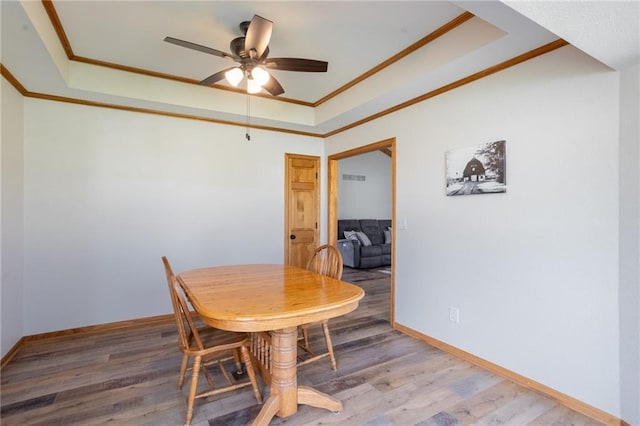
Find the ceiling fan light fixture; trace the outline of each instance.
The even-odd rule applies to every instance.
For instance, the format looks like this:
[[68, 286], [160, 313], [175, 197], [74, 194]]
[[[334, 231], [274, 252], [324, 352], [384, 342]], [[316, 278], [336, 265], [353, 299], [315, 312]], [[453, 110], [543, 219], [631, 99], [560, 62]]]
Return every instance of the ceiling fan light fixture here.
[[226, 79], [232, 86], [237, 87], [239, 83], [240, 83], [244, 76], [244, 72], [238, 67], [229, 70], [225, 72], [225, 77]]
[[270, 77], [270, 75], [267, 71], [260, 67], [256, 67], [251, 71], [251, 75], [254, 81], [261, 86], [265, 85], [268, 81]]
[[251, 78], [247, 79], [247, 92], [251, 94], [255, 94], [260, 92], [262, 90], [262, 86], [255, 80]]
[[278, 80], [265, 69], [300, 72], [327, 72], [328, 65], [326, 61], [298, 58], [269, 58], [269, 47], [273, 26], [273, 22], [255, 14], [251, 21], [244, 21], [240, 24], [240, 28], [244, 35], [233, 39], [230, 44], [232, 54], [209, 47], [167, 36], [163, 39], [166, 42], [226, 59], [231, 60], [240, 65], [233, 68], [225, 68], [207, 77], [198, 83], [203, 86], [212, 86], [216, 83], [226, 78], [227, 83], [237, 88], [246, 77], [247, 81], [247, 91], [251, 93], [257, 93], [264, 89], [270, 96], [277, 96], [286, 93]]

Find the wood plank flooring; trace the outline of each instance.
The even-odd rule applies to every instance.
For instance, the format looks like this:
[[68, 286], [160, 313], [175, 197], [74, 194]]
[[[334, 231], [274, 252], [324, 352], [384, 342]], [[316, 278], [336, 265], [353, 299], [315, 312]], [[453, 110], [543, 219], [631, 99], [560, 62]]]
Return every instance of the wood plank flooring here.
[[[346, 269], [344, 279], [362, 286], [367, 293], [359, 308], [350, 314], [329, 321], [338, 364], [338, 372], [333, 372], [327, 359], [303, 366], [298, 373], [298, 383], [312, 386], [344, 401], [344, 411], [338, 414], [302, 405], [297, 414], [287, 419], [275, 418], [271, 425], [358, 425], [375, 426], [398, 425], [440, 426], [461, 425], [595, 425], [599, 423], [558, 404], [554, 400], [522, 387], [390, 328], [389, 323], [389, 275], [373, 270], [361, 271]], [[174, 322], [168, 322], [108, 331], [91, 332], [27, 342], [1, 371], [1, 402], [0, 423], [5, 426], [18, 425], [182, 425], [184, 421], [186, 387], [180, 392], [176, 384], [181, 358], [176, 342], [177, 337]], [[196, 402], [192, 426], [248, 425], [260, 410], [249, 387]], [[312, 330], [311, 341], [321, 349], [323, 341], [319, 327]], [[166, 283], [159, 282], [157, 291], [166, 291]], [[263, 386], [264, 395], [269, 390]]]

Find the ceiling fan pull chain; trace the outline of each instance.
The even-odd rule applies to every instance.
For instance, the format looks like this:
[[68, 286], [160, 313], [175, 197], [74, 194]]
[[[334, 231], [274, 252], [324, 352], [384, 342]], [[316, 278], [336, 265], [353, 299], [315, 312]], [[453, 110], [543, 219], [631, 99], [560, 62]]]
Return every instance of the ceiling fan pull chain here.
[[249, 131], [250, 127], [250, 96], [248, 92], [247, 93], [247, 113], [246, 128], [246, 132], [245, 137], [247, 141], [250, 141], [251, 139]]

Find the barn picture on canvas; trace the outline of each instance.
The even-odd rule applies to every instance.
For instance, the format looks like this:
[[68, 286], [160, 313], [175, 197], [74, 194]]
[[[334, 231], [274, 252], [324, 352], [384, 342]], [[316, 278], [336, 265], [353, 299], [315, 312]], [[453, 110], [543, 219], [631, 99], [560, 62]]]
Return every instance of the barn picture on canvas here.
[[506, 171], [505, 140], [501, 140], [482, 144], [471, 147], [452, 150], [446, 152], [446, 196], [498, 193], [506, 193]]

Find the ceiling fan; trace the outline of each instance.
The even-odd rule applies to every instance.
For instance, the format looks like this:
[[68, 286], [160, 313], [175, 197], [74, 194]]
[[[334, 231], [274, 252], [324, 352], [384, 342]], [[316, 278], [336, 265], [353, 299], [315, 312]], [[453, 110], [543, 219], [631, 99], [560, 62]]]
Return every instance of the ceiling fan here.
[[296, 58], [268, 58], [270, 40], [273, 26], [273, 22], [255, 14], [251, 21], [243, 21], [239, 26], [244, 36], [233, 39], [230, 44], [231, 54], [216, 49], [171, 37], [165, 37], [163, 41], [227, 59], [238, 63], [239, 65], [218, 71], [198, 83], [202, 85], [209, 86], [225, 78], [232, 86], [237, 86], [243, 78], [247, 77], [247, 92], [256, 93], [263, 89], [274, 96], [284, 93], [283, 87], [266, 69], [287, 71], [308, 72], [327, 72], [328, 63], [324, 61]]

